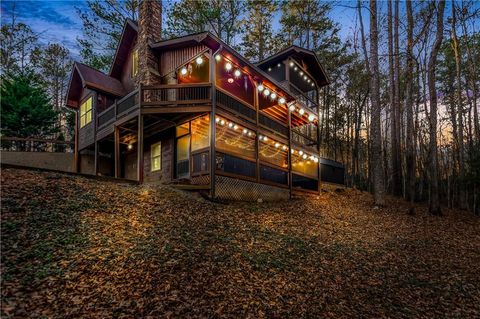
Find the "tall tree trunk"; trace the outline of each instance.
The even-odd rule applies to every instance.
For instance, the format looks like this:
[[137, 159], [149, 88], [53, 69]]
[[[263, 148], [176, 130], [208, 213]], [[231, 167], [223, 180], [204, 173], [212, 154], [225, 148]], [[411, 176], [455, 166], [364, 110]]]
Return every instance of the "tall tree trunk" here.
[[464, 132], [463, 115], [464, 111], [463, 106], [462, 92], [461, 71], [460, 49], [459, 46], [456, 31], [456, 13], [455, 4], [452, 0], [452, 34], [453, 48], [455, 57], [456, 75], [456, 94], [457, 98], [458, 120], [458, 148], [459, 170], [459, 181], [460, 179], [459, 188], [459, 206], [463, 209], [467, 208], [466, 192], [465, 185], [465, 171], [464, 148]]
[[407, 0], [406, 4], [407, 20], [407, 65], [405, 78], [406, 94], [406, 99], [405, 106], [407, 118], [406, 121], [407, 130], [406, 135], [406, 155], [407, 177], [408, 184], [406, 193], [408, 194], [407, 198], [410, 200], [410, 213], [414, 214], [415, 187], [416, 177], [415, 166], [414, 129], [413, 106], [413, 74], [414, 68], [413, 45], [413, 31], [414, 25], [411, 0]]
[[437, 13], [436, 36], [434, 44], [431, 51], [428, 66], [428, 82], [430, 105], [430, 199], [429, 212], [435, 215], [442, 215], [439, 200], [438, 162], [437, 137], [437, 107], [436, 72], [437, 57], [443, 38], [443, 19], [445, 4], [445, 0], [440, 0], [438, 3]]
[[372, 163], [374, 163], [372, 169], [374, 197], [375, 205], [384, 206], [385, 202], [384, 194], [385, 192], [382, 153], [381, 120], [381, 109], [380, 100], [379, 79], [378, 44], [377, 15], [377, 5], [376, 0], [370, 0], [370, 60], [371, 102], [372, 107], [371, 112], [371, 138], [372, 144], [371, 149]]

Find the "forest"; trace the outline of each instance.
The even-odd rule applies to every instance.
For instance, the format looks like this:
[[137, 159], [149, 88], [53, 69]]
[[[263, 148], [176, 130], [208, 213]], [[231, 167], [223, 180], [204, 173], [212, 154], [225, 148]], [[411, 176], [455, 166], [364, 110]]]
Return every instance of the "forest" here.
[[[331, 83], [320, 93], [321, 156], [341, 162], [345, 165], [347, 186], [373, 192], [375, 206], [384, 206], [387, 193], [403, 198], [410, 204], [410, 214], [415, 214], [416, 202], [428, 202], [430, 214], [442, 215], [442, 207], [461, 208], [480, 215], [480, 122], [479, 118], [480, 78], [480, 5], [476, 0], [443, 1], [342, 1], [336, 2], [312, 0], [292, 1], [260, 0], [181, 0], [163, 2], [163, 39], [204, 31], [209, 31], [242, 53], [254, 63], [286, 47], [295, 45], [315, 51], [326, 69]], [[65, 44], [46, 41], [28, 25], [19, 20], [15, 1], [4, 4], [12, 7], [10, 16], [2, 18], [1, 38], [2, 114], [1, 136], [73, 138], [73, 115], [63, 105], [73, 59], [108, 72], [125, 20], [137, 18], [138, 0], [114, 1], [88, 0], [85, 6], [76, 8], [75, 16], [82, 24], [81, 36], [77, 38], [78, 57]], [[354, 17], [347, 36], [340, 34], [342, 20], [338, 12], [348, 12]]]

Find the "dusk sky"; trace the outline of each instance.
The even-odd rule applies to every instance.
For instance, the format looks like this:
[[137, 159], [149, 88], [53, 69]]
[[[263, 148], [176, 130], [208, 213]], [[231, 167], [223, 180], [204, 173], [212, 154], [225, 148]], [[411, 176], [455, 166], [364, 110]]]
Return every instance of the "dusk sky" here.
[[[1, 20], [2, 24], [11, 22], [13, 8], [15, 8], [16, 17], [18, 21], [29, 25], [34, 31], [40, 35], [40, 40], [44, 43], [54, 42], [61, 43], [69, 49], [74, 59], [79, 59], [79, 50], [76, 39], [82, 36], [82, 25], [77, 13], [77, 8], [82, 9], [86, 9], [86, 2], [77, 0], [67, 1], [48, 1], [42, 0], [40, 1], [1, 1]], [[355, 4], [350, 1], [344, 1], [332, 11], [331, 15], [334, 20], [340, 24], [342, 37], [347, 37], [353, 27], [355, 18], [354, 10], [347, 7], [343, 7], [340, 5], [351, 6]], [[278, 25], [276, 20], [273, 25]]]

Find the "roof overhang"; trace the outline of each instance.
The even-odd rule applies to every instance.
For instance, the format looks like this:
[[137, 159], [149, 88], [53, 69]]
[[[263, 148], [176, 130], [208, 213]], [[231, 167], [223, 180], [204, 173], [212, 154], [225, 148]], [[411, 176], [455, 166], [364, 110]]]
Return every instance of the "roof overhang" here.
[[276, 65], [276, 64], [285, 60], [288, 58], [293, 58], [298, 62], [302, 61], [306, 64], [308, 73], [312, 76], [319, 87], [322, 87], [331, 83], [328, 76], [319, 60], [317, 55], [313, 51], [309, 50], [296, 46], [292, 46], [285, 49], [258, 63], [257, 62], [257, 66], [262, 69], [265, 69], [272, 65]]

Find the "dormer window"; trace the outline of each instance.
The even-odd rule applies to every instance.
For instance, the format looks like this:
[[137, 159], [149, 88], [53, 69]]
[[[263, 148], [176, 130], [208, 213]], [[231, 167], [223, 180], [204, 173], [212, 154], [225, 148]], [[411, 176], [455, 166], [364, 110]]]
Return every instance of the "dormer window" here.
[[132, 66], [131, 73], [132, 77], [135, 77], [138, 73], [138, 50], [134, 50], [132, 54]]

